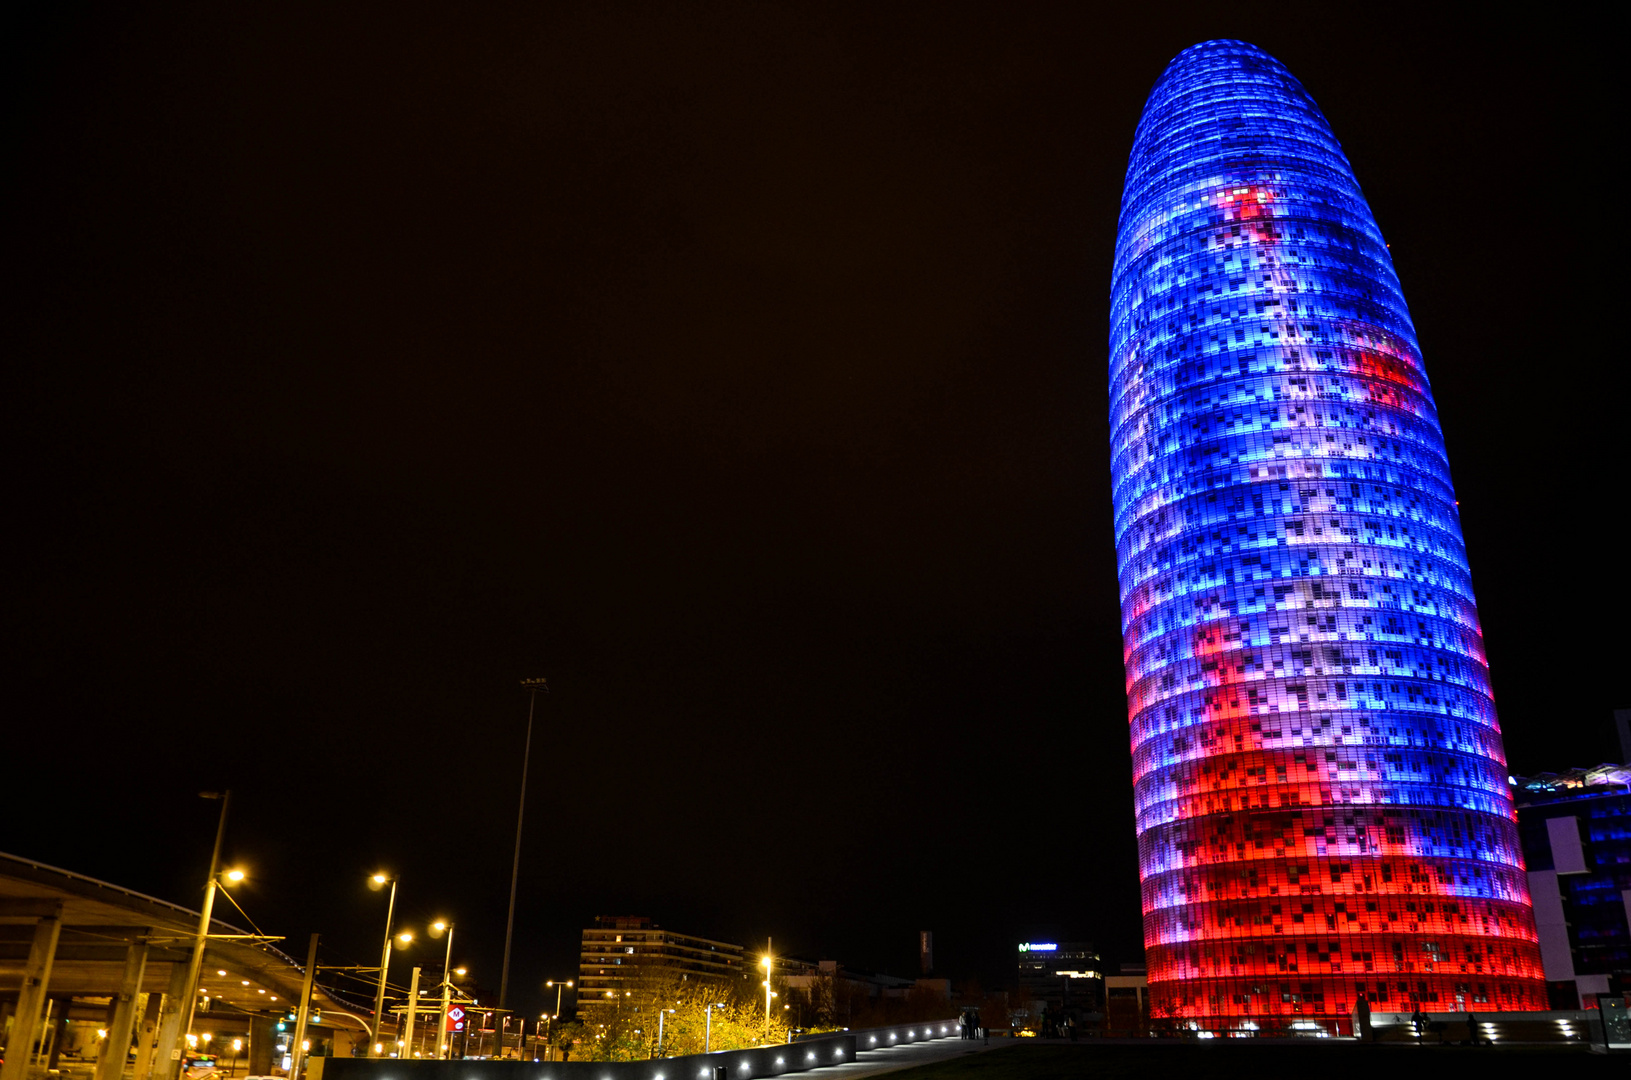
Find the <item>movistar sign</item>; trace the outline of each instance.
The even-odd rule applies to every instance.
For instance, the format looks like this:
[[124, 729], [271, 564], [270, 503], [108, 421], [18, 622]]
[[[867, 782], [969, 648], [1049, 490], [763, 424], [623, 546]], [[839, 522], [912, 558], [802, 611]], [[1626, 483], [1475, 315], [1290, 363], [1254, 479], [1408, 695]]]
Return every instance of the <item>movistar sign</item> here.
[[1055, 951], [1058, 947], [1056, 943], [1021, 943], [1018, 950], [1022, 952], [1033, 951]]

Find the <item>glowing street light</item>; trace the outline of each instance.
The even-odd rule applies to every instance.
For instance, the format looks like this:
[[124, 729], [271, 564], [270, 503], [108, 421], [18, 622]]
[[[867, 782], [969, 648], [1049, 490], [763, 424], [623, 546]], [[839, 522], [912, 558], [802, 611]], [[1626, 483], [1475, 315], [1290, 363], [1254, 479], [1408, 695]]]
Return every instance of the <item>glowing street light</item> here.
[[[561, 998], [563, 988], [573, 988], [574, 982], [570, 980], [564, 981], [546, 980], [545, 987], [554, 986], [557, 990], [557, 1000], [554, 1014], [549, 1016], [550, 1024], [547, 1032], [552, 1040], [554, 1022], [559, 1016], [561, 1009]], [[549, 1051], [553, 1054], [553, 1048]]]
[[705, 1054], [711, 1052], [711, 1014], [714, 1009], [726, 1007], [721, 1003], [711, 1003], [705, 1006]]
[[[434, 939], [445, 934], [447, 939], [441, 988], [441, 1017], [440, 1026], [445, 1030], [451, 1003], [451, 950], [455, 925], [449, 921], [439, 919], [432, 923], [428, 933]], [[443, 1043], [437, 1051], [438, 1058], [443, 1058], [447, 1054], [449, 1043]], [[461, 968], [458, 973], [462, 975], [465, 969]]]
[[390, 890], [387, 916], [376, 995], [373, 1031], [371, 1032], [375, 1058], [383, 1054], [383, 1045], [379, 1038], [382, 1026], [386, 983], [392, 940], [391, 927], [394, 916], [394, 903], [398, 882], [380, 871], [370, 877], [370, 887], [377, 891], [389, 882]]
[[553, 986], [557, 989], [557, 1001], [554, 1016], [558, 1018], [561, 1008], [561, 997], [563, 988], [573, 988], [574, 982], [570, 980], [560, 982], [553, 980], [549, 980], [545, 982], [546, 987]]
[[773, 967], [773, 960], [768, 954], [763, 957], [761, 963], [767, 973], [763, 984], [766, 992], [765, 999], [765, 1015], [764, 1040], [768, 1042], [771, 1013], [771, 1000], [773, 996], [771, 988], [771, 975]]
[[658, 1057], [662, 1057], [663, 1043], [664, 1021], [666, 1014], [671, 1014], [676, 1012], [677, 1010], [671, 1008], [665, 1009], [660, 1007], [658, 1011], [659, 1017], [659, 1029], [657, 1038], [656, 1053]]

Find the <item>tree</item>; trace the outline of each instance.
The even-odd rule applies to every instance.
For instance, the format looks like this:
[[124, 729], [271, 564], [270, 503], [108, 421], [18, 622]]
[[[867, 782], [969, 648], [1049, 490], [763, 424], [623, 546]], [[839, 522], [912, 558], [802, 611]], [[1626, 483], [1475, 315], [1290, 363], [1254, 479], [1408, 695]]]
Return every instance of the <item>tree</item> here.
[[[737, 981], [714, 983], [682, 978], [676, 973], [658, 972], [626, 984], [626, 992], [613, 1007], [597, 1010], [592, 1020], [586, 1024], [572, 1057], [595, 1061], [627, 1061], [704, 1052], [705, 1045], [716, 1051], [787, 1042], [787, 1025], [775, 1009], [767, 1030], [762, 997]], [[663, 1041], [659, 1052], [659, 1030]]]

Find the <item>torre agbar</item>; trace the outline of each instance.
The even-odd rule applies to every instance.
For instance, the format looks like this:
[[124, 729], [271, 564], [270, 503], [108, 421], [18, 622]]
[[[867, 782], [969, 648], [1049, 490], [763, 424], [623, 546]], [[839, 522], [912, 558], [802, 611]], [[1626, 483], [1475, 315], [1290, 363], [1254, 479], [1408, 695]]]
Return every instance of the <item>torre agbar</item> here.
[[1301, 84], [1276, 60], [1246, 42], [1210, 41], [1181, 52], [1156, 82], [1137, 127], [1122, 199], [1113, 276], [1109, 371], [1115, 518], [1148, 973], [1154, 1014], [1214, 1027], [1313, 1024], [1349, 1015], [1361, 994], [1376, 1012], [1544, 1010], [1547, 999], [1502, 747], [1440, 425], [1399, 281], [1375, 221], [1328, 123]]

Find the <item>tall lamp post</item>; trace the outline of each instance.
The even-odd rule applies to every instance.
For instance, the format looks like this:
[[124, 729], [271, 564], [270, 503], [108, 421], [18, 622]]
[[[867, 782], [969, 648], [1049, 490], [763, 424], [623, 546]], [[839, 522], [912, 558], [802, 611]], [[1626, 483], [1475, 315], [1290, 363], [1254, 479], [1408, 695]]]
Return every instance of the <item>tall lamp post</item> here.
[[705, 1006], [705, 1054], [711, 1053], [711, 1014], [714, 1009], [725, 1007], [723, 1003], [711, 1003]]
[[573, 988], [574, 982], [570, 980], [562, 982], [554, 980], [547, 980], [545, 986], [554, 986], [557, 990], [557, 1000], [554, 1018], [558, 1018], [561, 1008], [561, 997], [563, 988]]
[[677, 1011], [675, 1009], [659, 1007], [658, 1013], [659, 1017], [659, 1030], [657, 1034], [656, 1053], [657, 1057], [663, 1057], [664, 1022], [666, 1014], [671, 1014]]
[[503, 1011], [507, 1004], [507, 990], [519, 869], [526, 788], [532, 730], [537, 697], [539, 693], [548, 693], [547, 681], [542, 678], [521, 680], [521, 685], [529, 691], [529, 706], [527, 730], [523, 756], [523, 763], [510, 895], [500, 987], [499, 1010]]
[[181, 1030], [183, 1035], [190, 1033], [195, 1015], [201, 967], [206, 946], [220, 867], [220, 859], [230, 802], [230, 789], [219, 792], [202, 792], [200, 797], [221, 800], [221, 810], [211, 860], [199, 926], [189, 964], [185, 986], [186, 1018]]
[[397, 879], [388, 877], [383, 873], [376, 873], [369, 879], [377, 890], [389, 882], [390, 888], [387, 916], [375, 1003], [375, 1016], [369, 1056], [379, 1057], [382, 1046], [380, 1037], [383, 1021], [383, 1014], [387, 975], [392, 939], [391, 928], [394, 917], [394, 901], [398, 883]]
[[771, 986], [771, 975], [773, 964], [772, 958], [767, 954], [761, 961], [766, 973], [764, 984], [765, 990], [765, 1004], [764, 1041], [768, 1044], [769, 1029], [771, 1013], [771, 1000], [773, 996]]
[[560, 1016], [562, 992], [563, 988], [572, 988], [575, 984], [570, 980], [564, 981], [546, 980], [545, 987], [554, 986], [557, 990], [557, 1000], [554, 1014], [550, 1018], [549, 1035], [553, 1041], [553, 1026]]
[[447, 940], [441, 989], [441, 1010], [438, 1028], [438, 1058], [446, 1058], [451, 1056], [451, 1040], [448, 1036], [445, 1043], [441, 1041], [446, 1035], [447, 1017], [450, 1007], [451, 979], [453, 973], [451, 967], [451, 951], [455, 924], [441, 919], [432, 924], [430, 933], [433, 938], [445, 932]]

